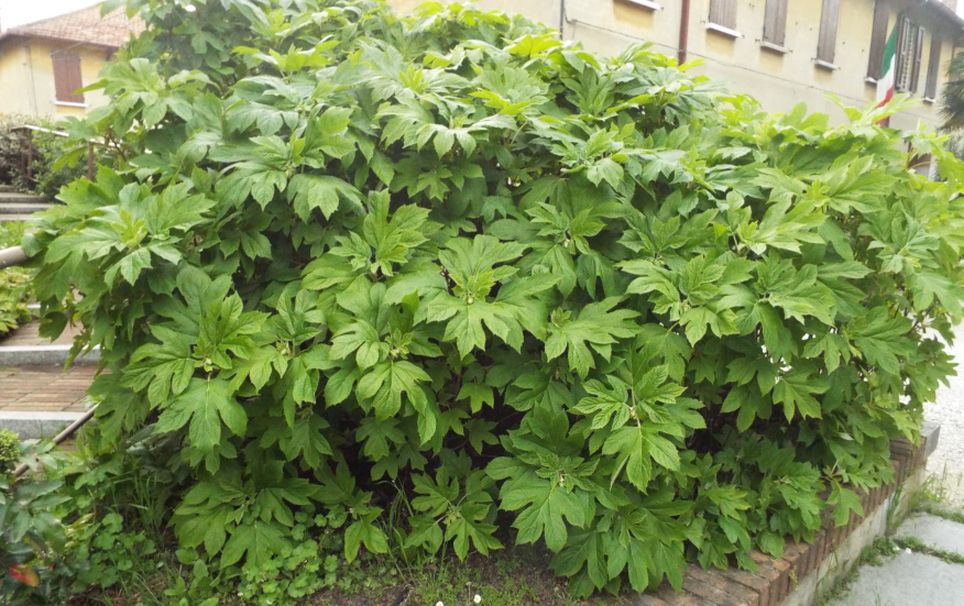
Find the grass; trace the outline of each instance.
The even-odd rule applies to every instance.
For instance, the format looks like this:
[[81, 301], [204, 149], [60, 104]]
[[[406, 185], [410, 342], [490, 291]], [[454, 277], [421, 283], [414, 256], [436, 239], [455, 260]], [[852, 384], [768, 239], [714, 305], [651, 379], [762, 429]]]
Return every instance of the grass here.
[[[470, 556], [465, 563], [453, 558], [441, 558], [419, 565], [395, 567], [389, 564], [377, 565], [345, 571], [349, 576], [339, 579], [339, 588], [325, 589], [297, 603], [301, 606], [433, 606], [441, 602], [445, 606], [473, 606], [477, 603], [483, 606], [587, 606], [613, 603], [604, 598], [597, 600], [576, 600], [568, 594], [564, 580], [554, 576], [548, 567], [547, 554], [534, 547], [527, 546], [514, 548], [485, 557]], [[167, 590], [179, 584], [179, 579], [187, 579], [186, 569], [177, 562], [172, 550], [160, 552], [124, 575], [120, 583], [111, 589], [77, 596], [70, 602], [69, 606], [157, 606], [173, 604]]]
[[898, 537], [892, 540], [897, 547], [936, 557], [947, 563], [958, 564], [964, 565], [964, 556], [956, 553], [942, 550], [928, 545], [913, 537]]

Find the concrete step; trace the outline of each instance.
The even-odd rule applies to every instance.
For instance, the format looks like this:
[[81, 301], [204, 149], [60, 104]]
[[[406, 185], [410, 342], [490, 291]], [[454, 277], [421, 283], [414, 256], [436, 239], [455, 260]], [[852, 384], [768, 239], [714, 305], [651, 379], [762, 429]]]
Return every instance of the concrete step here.
[[[70, 357], [71, 345], [52, 344], [48, 345], [4, 346], [0, 344], [0, 366], [28, 366], [45, 365], [62, 367]], [[97, 364], [100, 359], [100, 350], [96, 346], [93, 350], [82, 353], [74, 359], [73, 364], [78, 365], [86, 365]]]
[[28, 221], [37, 219], [33, 214], [4, 214], [0, 213], [0, 222]]
[[0, 410], [0, 428], [15, 432], [22, 440], [35, 439], [51, 439], [62, 431], [65, 427], [84, 416], [85, 412], [71, 411], [10, 411]]
[[53, 205], [45, 203], [23, 202], [0, 202], [0, 214], [29, 214], [50, 208]]
[[49, 201], [45, 197], [33, 194], [14, 192], [0, 192], [0, 204], [49, 204]]
[[[16, 329], [0, 341], [0, 367], [53, 366], [62, 367], [68, 360], [74, 339], [80, 332], [80, 327], [68, 327], [54, 342], [39, 334], [39, 322], [31, 322]], [[82, 365], [96, 364], [100, 359], [100, 350], [96, 347], [92, 350], [84, 353], [76, 358], [73, 364]]]
[[0, 184], [0, 193], [2, 193], [15, 192], [16, 190], [13, 185], [5, 184]]

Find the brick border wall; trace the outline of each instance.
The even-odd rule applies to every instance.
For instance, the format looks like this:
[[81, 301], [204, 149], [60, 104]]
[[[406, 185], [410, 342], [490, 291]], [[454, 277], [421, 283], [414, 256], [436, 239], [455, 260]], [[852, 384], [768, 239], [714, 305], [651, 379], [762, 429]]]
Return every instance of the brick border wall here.
[[902, 439], [892, 443], [891, 454], [895, 477], [893, 482], [870, 491], [864, 491], [860, 494], [865, 516], [852, 515], [847, 526], [835, 527], [829, 519], [829, 511], [825, 512], [824, 528], [818, 532], [812, 544], [788, 541], [782, 558], [777, 559], [755, 550], [750, 555], [759, 567], [753, 572], [732, 568], [725, 570], [705, 570], [694, 564], [690, 564], [684, 578], [683, 590], [677, 593], [665, 583], [655, 593], [642, 595], [628, 602], [640, 606], [779, 606], [794, 590], [799, 582], [817, 569], [857, 528], [868, 517], [883, 505], [911, 475], [922, 468], [930, 451], [926, 442], [936, 440], [936, 433], [924, 438], [917, 447]]

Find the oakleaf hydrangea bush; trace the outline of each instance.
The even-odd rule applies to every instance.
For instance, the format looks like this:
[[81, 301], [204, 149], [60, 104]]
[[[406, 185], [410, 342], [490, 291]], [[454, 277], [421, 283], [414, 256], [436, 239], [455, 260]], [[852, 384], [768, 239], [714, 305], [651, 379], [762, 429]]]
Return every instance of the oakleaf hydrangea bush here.
[[[800, 109], [769, 116], [749, 97], [726, 95], [664, 56], [637, 47], [605, 60], [525, 20], [458, 6], [427, 5], [406, 20], [367, 0], [191, 0], [130, 0], [149, 27], [106, 68], [100, 87], [112, 102], [92, 113], [83, 130], [110, 143], [117, 162], [66, 186], [27, 246], [41, 267], [37, 287], [49, 333], [76, 319], [86, 327], [77, 347], [102, 346], [104, 371], [95, 382], [97, 439], [116, 448], [147, 435], [177, 448], [167, 461], [178, 497], [169, 520], [181, 544], [223, 571], [255, 571], [296, 547], [295, 520], [339, 518], [343, 559], [393, 552], [410, 561], [442, 554], [490, 554], [511, 544], [543, 544], [575, 594], [680, 585], [685, 563], [752, 566], [751, 549], [780, 555], [786, 537], [808, 541], [829, 515], [840, 525], [861, 510], [856, 492], [890, 479], [889, 442], [917, 438], [922, 406], [954, 368], [943, 343], [961, 316], [962, 167], [933, 136], [878, 127], [883, 110], [851, 113], [840, 127]], [[925, 154], [935, 159], [942, 180], [930, 180], [912, 168]]]

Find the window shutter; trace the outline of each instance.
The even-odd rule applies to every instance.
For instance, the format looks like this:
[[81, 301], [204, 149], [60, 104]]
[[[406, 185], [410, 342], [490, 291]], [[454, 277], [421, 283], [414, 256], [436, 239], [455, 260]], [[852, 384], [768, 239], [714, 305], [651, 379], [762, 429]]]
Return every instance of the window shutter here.
[[883, 74], [881, 73], [882, 67], [884, 50], [886, 45], [889, 14], [887, 3], [882, 0], [877, 0], [875, 3], [867, 74], [869, 78], [879, 79]]
[[923, 45], [923, 27], [919, 26], [914, 26], [914, 33], [915, 37], [912, 52], [913, 53], [911, 79], [909, 89], [910, 93], [916, 93], [918, 88], [920, 70]]
[[928, 63], [928, 66], [924, 96], [929, 99], [936, 99], [937, 91], [937, 83], [940, 70], [942, 43], [939, 36], [932, 34]]
[[905, 43], [907, 37], [908, 21], [906, 17], [899, 17], [898, 26], [898, 34], [895, 59], [896, 63], [895, 68], [895, 87], [897, 91], [901, 91], [905, 90], [904, 84], [907, 65]]
[[788, 0], [766, 0], [763, 33], [763, 40], [770, 43], [780, 46], [785, 46], [785, 41], [787, 10]]
[[711, 0], [708, 20], [712, 23], [735, 30], [736, 28], [736, 10], [737, 0]]
[[823, 0], [822, 7], [817, 53], [817, 59], [829, 63], [833, 63], [835, 54], [836, 39], [838, 22], [840, 0]]
[[75, 92], [83, 86], [81, 74], [80, 56], [75, 53], [56, 52], [51, 55], [53, 66], [56, 100], [63, 102], [84, 103], [83, 93]]

